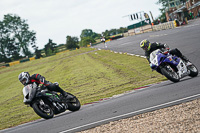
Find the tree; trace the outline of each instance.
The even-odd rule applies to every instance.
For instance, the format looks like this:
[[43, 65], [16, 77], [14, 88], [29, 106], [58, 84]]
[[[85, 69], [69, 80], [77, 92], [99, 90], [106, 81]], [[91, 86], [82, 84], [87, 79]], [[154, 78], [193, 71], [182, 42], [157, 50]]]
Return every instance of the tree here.
[[82, 32], [80, 36], [81, 37], [80, 46], [87, 46], [87, 45], [91, 43], [89, 42], [94, 43], [95, 41], [95, 40], [100, 38], [101, 36], [102, 35], [94, 32], [90, 29], [85, 29], [83, 30], [82, 31]]
[[8, 62], [12, 60], [10, 59], [15, 60], [23, 57], [20, 56], [20, 50], [26, 56], [32, 56], [32, 55], [28, 48], [30, 44], [32, 45], [34, 44], [36, 39], [35, 34], [37, 34], [33, 31], [29, 31], [29, 27], [25, 20], [21, 19], [19, 16], [10, 14], [6, 14], [8, 15], [4, 15], [3, 21], [0, 21], [0, 62]]
[[119, 31], [117, 32], [122, 33], [128, 32], [128, 29], [125, 27], [119, 27], [121, 28], [117, 30]]
[[90, 37], [85, 37], [81, 39], [80, 45], [84, 47], [85, 47], [91, 43], [94, 43], [95, 42], [94, 38]]
[[68, 49], [79, 48], [78, 44], [79, 42], [79, 41], [78, 37], [74, 37], [68, 36], [66, 38], [66, 48]]
[[56, 53], [56, 45], [58, 44], [54, 43], [53, 42], [50, 38], [49, 41], [45, 46], [45, 52], [46, 56], [50, 56]]
[[[36, 33], [34, 31], [30, 31], [29, 29], [29, 25], [26, 22], [26, 20], [21, 19], [19, 16], [10, 14], [6, 14], [8, 15], [4, 15], [4, 20], [2, 21], [4, 30], [5, 30], [4, 33], [7, 38], [5, 38], [7, 42], [8, 41], [11, 42], [10, 47], [6, 47], [9, 48], [11, 48], [16, 47], [18, 54], [22, 48], [22, 50], [23, 54], [26, 56], [31, 56], [31, 53], [28, 48], [30, 44], [33, 45], [35, 43], [36, 39]], [[16, 53], [16, 52], [17, 51], [13, 52]], [[12, 39], [12, 43], [11, 41]]]
[[6, 40], [5, 38], [6, 38], [5, 34], [6, 30], [5, 30], [3, 22], [0, 21], [0, 39], [1, 37], [0, 42], [0, 62], [7, 62], [7, 58], [8, 59], [6, 55], [6, 43], [7, 45]]
[[95, 39], [96, 38], [101, 36], [101, 35], [94, 32], [90, 29], [85, 29], [83, 30], [82, 31], [82, 32], [80, 36], [81, 39], [85, 37], [91, 37]]
[[[173, 2], [173, 0], [158, 0], [157, 4], [161, 4], [162, 6], [162, 8], [158, 9], [161, 11], [161, 15], [157, 18], [159, 18], [161, 22], [166, 22], [167, 21], [166, 18], [166, 14], [165, 13], [167, 10], [168, 12], [170, 7], [169, 6], [170, 2]], [[180, 0], [180, 4], [181, 3], [184, 5], [186, 1], [187, 0]], [[156, 23], [157, 20], [156, 19], [154, 23]]]
[[12, 33], [9, 32], [9, 31], [3, 22], [0, 21], [0, 39], [1, 37], [0, 42], [0, 62], [10, 62], [11, 60], [15, 60], [21, 58], [21, 57], [18, 51], [19, 51], [19, 43], [16, 43]]
[[51, 49], [52, 48], [47, 48], [47, 50], [45, 50], [45, 52], [46, 56], [50, 56], [54, 54]]
[[106, 40], [110, 38], [110, 31], [109, 30], [105, 30], [105, 32], [102, 32], [102, 34], [105, 38]]
[[19, 44], [18, 43], [14, 43], [14, 40], [9, 38], [8, 37], [6, 44], [7, 42], [7, 52], [6, 50], [8, 57], [12, 57], [14, 59], [12, 60], [16, 60], [20, 58], [21, 58], [19, 53], [18, 50]]
[[85, 29], [83, 30], [82, 31], [82, 32], [80, 36], [81, 39], [85, 37], [90, 37], [94, 39], [97, 39], [101, 37], [101, 35], [92, 31], [91, 29]]
[[165, 9], [166, 7], [167, 9], [168, 5], [169, 0], [158, 0], [157, 4], [161, 4]]
[[172, 0], [160, 0], [156, 3], [159, 4], [163, 5], [161, 6], [163, 7], [159, 9], [161, 13], [161, 14], [154, 22], [154, 24], [158, 24], [158, 18], [162, 23], [167, 21], [165, 12], [168, 10], [169, 12], [169, 2]]
[[[157, 4], [161, 4], [163, 8], [160, 9], [161, 11], [162, 12], [166, 10], [168, 7], [169, 9], [169, 2], [174, 1], [172, 0], [158, 0]], [[180, 3], [185, 4], [186, 0], [180, 0]]]
[[106, 38], [107, 39], [109, 39], [110, 36], [118, 34], [127, 32], [129, 30], [127, 28], [121, 27], [119, 29], [115, 29], [107, 30], [106, 31], [102, 33]]

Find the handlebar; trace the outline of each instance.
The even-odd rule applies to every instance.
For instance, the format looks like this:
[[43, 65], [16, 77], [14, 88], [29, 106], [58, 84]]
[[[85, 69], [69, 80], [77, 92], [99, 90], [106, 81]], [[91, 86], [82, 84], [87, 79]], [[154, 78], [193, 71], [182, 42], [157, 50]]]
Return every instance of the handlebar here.
[[161, 53], [166, 55], [167, 54], [168, 54], [170, 49], [168, 48], [164, 48], [166, 49], [162, 48], [161, 51]]

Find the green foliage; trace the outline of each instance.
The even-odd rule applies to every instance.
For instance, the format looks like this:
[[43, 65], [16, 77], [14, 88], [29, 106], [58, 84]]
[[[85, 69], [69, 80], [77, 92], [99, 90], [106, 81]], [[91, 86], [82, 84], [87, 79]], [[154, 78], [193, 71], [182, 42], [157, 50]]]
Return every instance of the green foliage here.
[[[157, 23], [158, 18], [162, 23], [167, 21], [166, 18], [165, 12], [170, 10], [168, 9], [170, 8], [169, 5], [169, 3], [175, 1], [173, 0], [158, 0], [157, 4], [161, 4], [162, 6], [162, 8], [158, 9], [161, 11], [161, 15], [154, 21], [154, 24], [158, 24]], [[184, 5], [186, 1], [187, 0], [180, 0], [180, 4], [181, 3]]]
[[82, 32], [80, 36], [81, 37], [80, 46], [83, 46], [84, 47], [90, 44], [90, 43], [94, 43], [97, 38], [98, 40], [101, 36], [101, 35], [94, 32], [90, 29], [85, 29], [83, 30], [82, 31]]
[[90, 37], [94, 39], [96, 38], [100, 38], [101, 36], [101, 35], [94, 32], [90, 29], [86, 29], [82, 30], [82, 32], [80, 36], [81, 39], [86, 37]]
[[29, 31], [29, 26], [26, 22], [26, 21], [22, 19], [18, 16], [17, 15], [7, 14], [9, 15], [5, 15], [4, 17], [3, 24], [4, 22], [6, 29], [7, 27], [9, 32], [8, 34], [12, 35], [13, 42], [17, 45], [19, 45], [22, 50], [24, 54], [24, 55], [29, 56], [30, 56], [30, 50], [29, 52], [28, 47], [31, 43], [32, 46], [35, 42], [36, 38], [35, 35], [37, 34], [33, 31]]
[[[84, 47], [90, 44], [91, 43], [95, 43], [96, 41], [94, 40], [97, 40], [101, 38], [102, 37], [101, 34], [96, 33], [94, 32], [90, 29], [86, 29], [82, 30], [82, 32], [80, 36], [81, 37], [80, 46], [83, 46]], [[127, 28], [121, 27], [119, 29], [115, 29], [107, 30], [104, 32], [102, 32], [102, 35], [106, 38], [104, 39], [109, 39], [110, 37], [110, 36], [118, 34], [127, 32], [128, 30]]]
[[46, 56], [50, 56], [54, 54], [53, 53], [51, 49], [49, 47], [45, 52]]
[[[157, 4], [161, 4], [162, 6], [162, 8], [160, 10], [162, 14], [161, 16], [162, 16], [163, 19], [163, 15], [165, 11], [169, 8], [169, 3], [175, 0], [158, 0]], [[186, 0], [180, 0], [180, 3], [185, 4]]]
[[79, 42], [78, 37], [74, 37], [68, 36], [65, 38], [67, 39], [66, 42], [66, 48], [68, 49], [79, 48], [78, 44]]
[[56, 45], [58, 44], [54, 43], [53, 42], [50, 38], [49, 41], [45, 46], [45, 52], [46, 56], [50, 56], [55, 54], [56, 52]]
[[[1, 54], [3, 54], [8, 58], [13, 57], [11, 58], [18, 59], [19, 57], [19, 53], [22, 48], [22, 50], [23, 54], [26, 56], [32, 56], [32, 55], [28, 48], [30, 44], [31, 45], [33, 45], [35, 43], [36, 37], [35, 38], [36, 33], [34, 31], [30, 31], [29, 29], [29, 25], [27, 24], [25, 20], [21, 19], [19, 16], [10, 14], [6, 14], [8, 15], [4, 15], [4, 18], [0, 25], [1, 25], [1, 30], [0, 34], [1, 38], [0, 43], [2, 47], [1, 50], [2, 51]], [[6, 51], [4, 50], [7, 49]]]
[[80, 46], [85, 47], [91, 43], [95, 43], [95, 42], [94, 38], [90, 37], [84, 37], [81, 39]]
[[161, 23], [162, 23], [167, 21], [165, 13], [167, 9], [168, 11], [169, 9], [169, 2], [173, 0], [160, 0], [156, 3], [159, 4], [163, 5], [161, 6], [163, 7], [159, 9], [161, 13], [161, 15], [157, 18], [154, 20], [154, 24], [159, 24], [158, 22], [158, 18]]
[[7, 48], [7, 45], [11, 43], [12, 43], [13, 39], [12, 41], [9, 37], [8, 29], [5, 29], [7, 28], [3, 25], [5, 25], [4, 23], [0, 21], [0, 62], [7, 62], [11, 60], [11, 58], [10, 60], [7, 54], [9, 54], [9, 51], [7, 51], [11, 49]]
[[34, 58], [38, 59], [42, 57], [41, 50], [36, 49], [35, 52], [36, 57]]
[[168, 7], [168, 1], [170, 0], [158, 0], [157, 4], [161, 4], [164, 8]]
[[115, 29], [107, 30], [104, 32], [103, 33], [103, 37], [104, 35], [106, 39], [109, 39], [109, 36], [116, 35], [122, 33], [124, 33], [128, 31], [128, 29], [123, 27], [118, 28], [120, 29]]

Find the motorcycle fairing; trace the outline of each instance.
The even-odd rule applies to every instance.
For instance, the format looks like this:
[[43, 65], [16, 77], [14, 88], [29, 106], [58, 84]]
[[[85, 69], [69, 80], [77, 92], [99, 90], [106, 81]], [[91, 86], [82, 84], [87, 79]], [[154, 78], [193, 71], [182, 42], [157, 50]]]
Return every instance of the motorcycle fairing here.
[[184, 77], [184, 76], [188, 75], [188, 71], [187, 67], [184, 62], [180, 59], [179, 64], [177, 66], [178, 72], [176, 73], [178, 73], [180, 78]]
[[36, 97], [45, 97], [49, 99], [49, 101], [54, 102], [60, 102], [60, 100], [57, 94], [52, 93], [54, 92], [49, 93], [49, 91], [41, 91], [43, 92], [38, 92], [36, 95]]
[[33, 99], [36, 93], [36, 89], [34, 84], [29, 84], [27, 85], [23, 88], [23, 89], [24, 100], [22, 101], [26, 104], [29, 104]]
[[151, 66], [152, 69], [157, 70], [161, 63], [167, 63], [171, 65], [176, 67], [177, 68], [177, 72], [180, 78], [181, 78], [187, 75], [188, 73], [187, 67], [186, 66], [184, 62], [179, 58], [168, 53], [169, 54], [163, 54], [162, 55], [161, 50], [158, 49], [154, 51], [150, 54], [150, 61], [152, 65]]

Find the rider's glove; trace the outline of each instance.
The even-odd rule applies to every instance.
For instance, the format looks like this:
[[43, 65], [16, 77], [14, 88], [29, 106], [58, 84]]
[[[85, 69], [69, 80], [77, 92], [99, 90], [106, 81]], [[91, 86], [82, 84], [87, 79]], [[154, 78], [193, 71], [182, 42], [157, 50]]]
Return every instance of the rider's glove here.
[[149, 64], [152, 70], [156, 69], [155, 68], [155, 65], [154, 65], [151, 63]]
[[152, 69], [153, 64], [152, 66], [152, 63], [149, 64]]
[[164, 44], [165, 49], [169, 50], [169, 46], [166, 44]]

